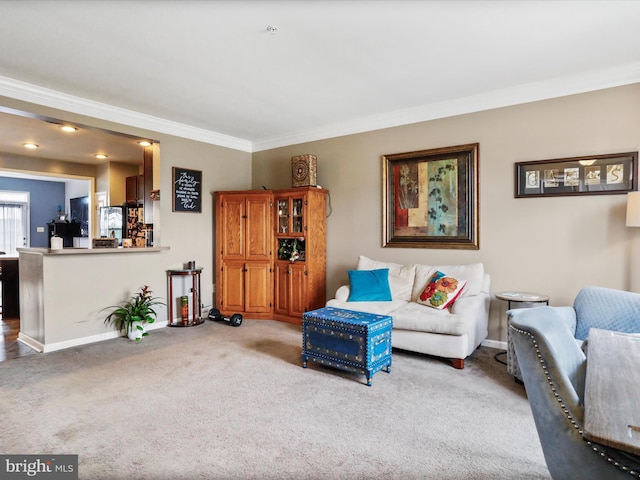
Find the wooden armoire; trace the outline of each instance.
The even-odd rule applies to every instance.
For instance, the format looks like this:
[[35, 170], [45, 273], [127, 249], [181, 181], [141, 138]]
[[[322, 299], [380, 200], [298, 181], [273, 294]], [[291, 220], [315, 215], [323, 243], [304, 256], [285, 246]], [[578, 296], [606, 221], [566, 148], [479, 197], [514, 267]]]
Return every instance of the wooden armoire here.
[[326, 202], [327, 190], [311, 187], [299, 187], [285, 190], [215, 191], [215, 306], [224, 316], [240, 312], [246, 319], [274, 319], [300, 324], [303, 312], [323, 307], [326, 301]]

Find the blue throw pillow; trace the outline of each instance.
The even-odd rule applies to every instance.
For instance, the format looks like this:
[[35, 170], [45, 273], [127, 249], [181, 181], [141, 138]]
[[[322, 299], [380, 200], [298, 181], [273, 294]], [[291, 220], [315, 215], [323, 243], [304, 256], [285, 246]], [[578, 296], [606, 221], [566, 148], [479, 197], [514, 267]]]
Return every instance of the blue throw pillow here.
[[391, 301], [392, 299], [388, 279], [389, 269], [364, 270], [348, 270], [350, 285], [350, 293], [347, 301], [351, 302], [364, 301]]

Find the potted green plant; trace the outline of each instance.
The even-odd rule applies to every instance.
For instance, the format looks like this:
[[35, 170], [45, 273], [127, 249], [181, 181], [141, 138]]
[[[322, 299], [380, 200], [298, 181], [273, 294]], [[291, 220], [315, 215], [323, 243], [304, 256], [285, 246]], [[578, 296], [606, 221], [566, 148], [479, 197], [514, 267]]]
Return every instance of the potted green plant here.
[[130, 339], [140, 342], [144, 336], [147, 336], [146, 325], [153, 323], [157, 315], [154, 306], [165, 304], [158, 298], [152, 296], [152, 292], [147, 285], [143, 285], [138, 293], [119, 305], [107, 307], [105, 309], [113, 309], [104, 320], [105, 324], [114, 326], [120, 331], [125, 330]]

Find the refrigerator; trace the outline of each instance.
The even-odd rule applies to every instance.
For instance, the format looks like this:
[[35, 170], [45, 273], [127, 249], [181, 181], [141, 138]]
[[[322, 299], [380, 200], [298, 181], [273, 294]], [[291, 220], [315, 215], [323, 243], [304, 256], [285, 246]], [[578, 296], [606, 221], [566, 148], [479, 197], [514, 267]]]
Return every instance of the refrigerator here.
[[100, 237], [106, 238], [113, 237], [117, 238], [120, 246], [124, 237], [132, 240], [132, 246], [146, 246], [146, 225], [144, 225], [143, 208], [141, 205], [123, 205], [121, 206], [113, 206], [101, 207], [99, 213]]

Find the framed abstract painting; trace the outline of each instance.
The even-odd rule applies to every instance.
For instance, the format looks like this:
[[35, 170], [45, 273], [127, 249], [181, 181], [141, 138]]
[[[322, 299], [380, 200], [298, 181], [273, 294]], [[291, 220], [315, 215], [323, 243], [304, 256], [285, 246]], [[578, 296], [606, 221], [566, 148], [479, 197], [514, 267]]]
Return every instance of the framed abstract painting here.
[[478, 179], [479, 143], [387, 155], [383, 155], [383, 247], [420, 248], [479, 249], [479, 210]]

